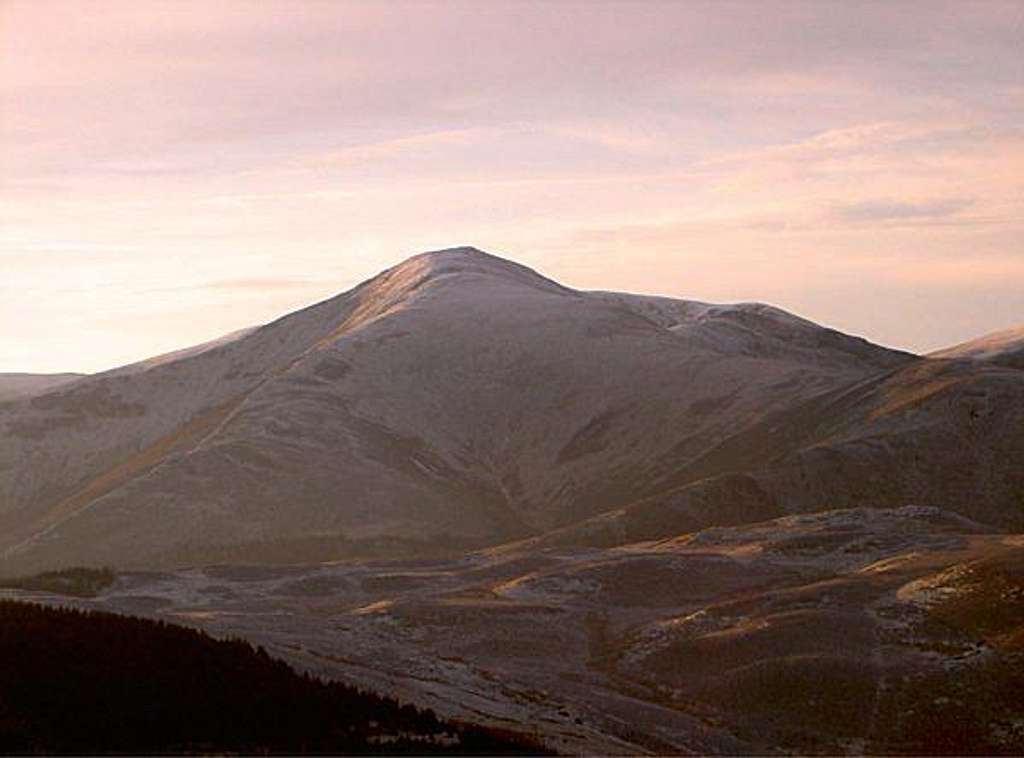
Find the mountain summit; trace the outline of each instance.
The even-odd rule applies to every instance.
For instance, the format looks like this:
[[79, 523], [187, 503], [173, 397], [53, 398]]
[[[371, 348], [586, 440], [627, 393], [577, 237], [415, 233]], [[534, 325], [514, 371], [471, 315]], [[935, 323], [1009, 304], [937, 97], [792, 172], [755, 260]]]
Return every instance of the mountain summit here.
[[[225, 340], [90, 377], [0, 406], [0, 573], [79, 564], [160, 567], [228, 561], [275, 561], [446, 553], [522, 539], [614, 540], [670, 534], [677, 528], [763, 519], [795, 511], [847, 505], [889, 506], [925, 500], [1004, 527], [1022, 520], [1010, 501], [1021, 485], [1009, 459], [1015, 442], [993, 451], [990, 440], [1020, 440], [1021, 373], [994, 366], [953, 365], [892, 351], [762, 304], [726, 305], [567, 288], [521, 265], [464, 246], [415, 256], [342, 294]], [[946, 465], [967, 455], [994, 474], [980, 491], [971, 475]]]

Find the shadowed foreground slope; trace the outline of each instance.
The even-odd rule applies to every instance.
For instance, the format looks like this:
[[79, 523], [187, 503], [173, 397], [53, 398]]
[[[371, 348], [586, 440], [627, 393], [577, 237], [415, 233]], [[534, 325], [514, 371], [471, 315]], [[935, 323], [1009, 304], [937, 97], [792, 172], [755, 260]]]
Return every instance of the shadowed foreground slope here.
[[49, 608], [3, 600], [0, 613], [0, 753], [146, 754], [165, 753], [408, 753], [483, 754], [537, 753], [537, 746], [482, 730], [439, 721], [434, 714], [340, 684], [297, 675], [290, 667], [241, 640], [217, 641], [196, 630], [112, 614]]

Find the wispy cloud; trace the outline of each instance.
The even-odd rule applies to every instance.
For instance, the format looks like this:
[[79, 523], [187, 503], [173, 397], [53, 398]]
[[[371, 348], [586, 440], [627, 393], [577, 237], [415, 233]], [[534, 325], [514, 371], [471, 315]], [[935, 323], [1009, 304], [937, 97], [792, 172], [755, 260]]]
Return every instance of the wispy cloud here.
[[917, 202], [903, 202], [895, 200], [875, 200], [837, 206], [834, 210], [834, 215], [840, 220], [860, 224], [912, 220], [921, 220], [946, 219], [957, 215], [974, 203], [974, 199], [953, 197]]

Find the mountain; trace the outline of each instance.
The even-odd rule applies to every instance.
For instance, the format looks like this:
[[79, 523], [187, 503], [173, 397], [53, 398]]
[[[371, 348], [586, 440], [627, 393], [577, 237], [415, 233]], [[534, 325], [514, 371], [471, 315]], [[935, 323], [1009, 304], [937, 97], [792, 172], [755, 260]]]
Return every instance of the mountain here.
[[871, 344], [760, 303], [720, 305], [635, 295], [571, 290], [517, 264], [468, 247], [417, 255], [339, 296], [207, 346], [82, 379], [70, 387], [0, 404], [0, 573], [14, 573], [77, 564], [146, 567], [444, 553], [525, 540], [610, 540], [671, 535], [698, 528], [843, 505], [898, 506], [925, 500], [1004, 528], [1021, 523], [1020, 415], [1024, 406], [1024, 374], [996, 365], [926, 359]]
[[73, 373], [41, 374], [19, 373], [0, 373], [0, 402], [36, 395], [69, 383], [81, 378], [86, 375]]

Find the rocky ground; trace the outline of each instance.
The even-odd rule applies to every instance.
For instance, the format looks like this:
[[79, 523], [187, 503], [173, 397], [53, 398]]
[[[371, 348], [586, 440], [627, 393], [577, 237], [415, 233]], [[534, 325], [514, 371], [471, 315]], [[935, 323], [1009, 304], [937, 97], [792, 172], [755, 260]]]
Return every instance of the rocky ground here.
[[937, 508], [908, 507], [890, 510], [858, 509], [793, 516], [742, 527], [709, 529], [669, 539], [606, 549], [510, 548], [478, 552], [456, 560], [327, 564], [281, 567], [225, 566], [160, 573], [127, 573], [95, 600], [73, 600], [22, 592], [5, 593], [166, 619], [256, 641], [299, 667], [385, 691], [451, 716], [532, 732], [558, 751], [573, 753], [864, 753], [1021, 753], [1024, 749], [1024, 537], [999, 534]]

